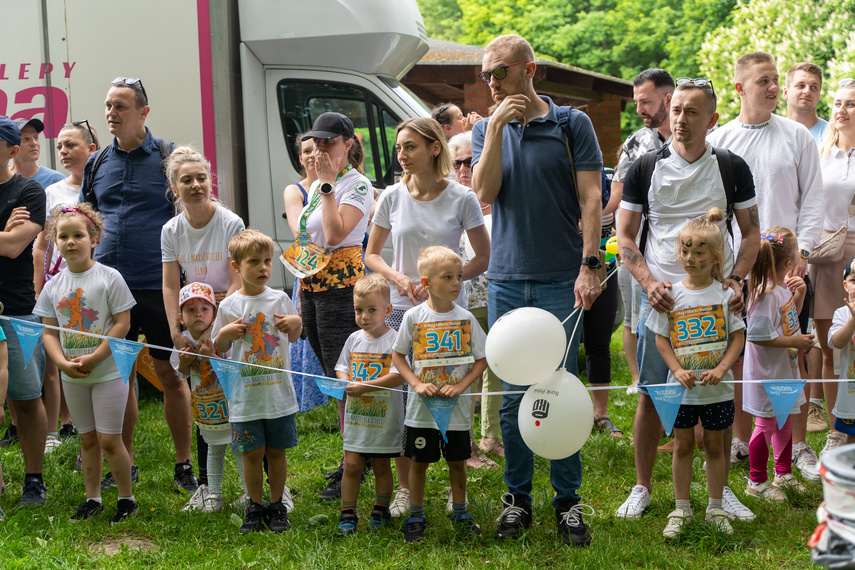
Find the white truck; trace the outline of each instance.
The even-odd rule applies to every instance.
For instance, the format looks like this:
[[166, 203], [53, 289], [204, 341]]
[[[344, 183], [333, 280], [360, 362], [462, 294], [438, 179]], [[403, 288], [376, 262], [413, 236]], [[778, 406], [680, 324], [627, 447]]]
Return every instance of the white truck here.
[[[213, 164], [218, 197], [253, 226], [273, 238], [281, 252], [294, 240], [284, 216], [283, 187], [300, 179], [296, 145], [298, 135], [309, 130], [316, 116], [329, 110], [349, 115], [366, 150], [365, 173], [378, 189], [395, 182], [394, 133], [396, 125], [405, 118], [429, 114], [424, 104], [398, 81], [428, 50], [424, 25], [415, 0], [38, 0], [0, 0], [0, 12], [8, 26], [0, 41], [0, 114], [16, 118], [41, 118], [45, 124], [42, 163], [60, 170], [53, 140], [64, 123], [88, 119], [106, 145], [112, 141], [104, 119], [104, 97], [114, 76], [137, 77], [143, 81], [151, 109], [146, 123], [156, 136], [200, 149]], [[273, 285], [284, 287], [287, 272], [278, 264]]]

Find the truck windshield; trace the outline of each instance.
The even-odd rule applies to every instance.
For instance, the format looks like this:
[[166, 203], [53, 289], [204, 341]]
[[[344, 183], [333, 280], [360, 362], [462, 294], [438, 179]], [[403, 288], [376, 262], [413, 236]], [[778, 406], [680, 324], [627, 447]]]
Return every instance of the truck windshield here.
[[394, 78], [384, 76], [380, 78], [401, 100], [419, 116], [424, 117], [430, 117], [430, 109], [413, 93], [409, 89]]

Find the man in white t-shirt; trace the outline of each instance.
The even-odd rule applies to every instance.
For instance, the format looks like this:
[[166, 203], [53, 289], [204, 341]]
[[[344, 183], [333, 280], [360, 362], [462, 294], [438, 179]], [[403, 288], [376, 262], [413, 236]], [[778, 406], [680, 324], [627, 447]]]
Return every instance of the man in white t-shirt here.
[[[728, 200], [718, 158], [706, 141], [707, 131], [717, 122], [716, 97], [710, 81], [705, 79], [680, 80], [671, 101], [670, 119], [673, 142], [657, 152], [649, 186], [645, 177], [644, 159], [635, 161], [627, 173], [618, 225], [618, 244], [623, 262], [643, 288], [638, 325], [639, 399], [634, 426], [636, 484], [630, 495], [616, 513], [618, 517], [639, 518], [650, 502], [651, 479], [660, 429], [659, 417], [645, 386], [667, 382], [668, 369], [655, 346], [655, 334], [645, 324], [651, 311], [668, 312], [675, 306], [668, 290], [685, 276], [678, 255], [679, 233], [685, 223], [716, 206], [726, 211], [730, 202], [738, 226], [744, 236], [735, 259], [729, 243], [726, 248], [723, 285], [734, 290], [730, 310], [741, 311], [743, 302], [741, 275], [747, 274], [754, 263], [760, 243], [757, 209], [751, 170], [739, 156], [729, 153], [735, 187], [732, 200]], [[729, 488], [725, 487], [722, 504], [728, 512], [748, 518], [754, 515], [738, 501]], [[645, 209], [648, 227], [643, 255], [635, 242]], [[720, 224], [724, 233], [727, 225], [723, 220]]]
[[[709, 142], [738, 154], [748, 163], [754, 176], [760, 225], [763, 231], [780, 224], [797, 233], [800, 258], [792, 274], [805, 277], [808, 253], [819, 241], [824, 220], [823, 186], [818, 149], [811, 134], [804, 125], [773, 114], [777, 104], [779, 92], [779, 75], [772, 55], [765, 52], [752, 52], [739, 57], [735, 67], [735, 88], [741, 99], [741, 109], [737, 118], [709, 135]], [[734, 423], [731, 462], [738, 462], [748, 457], [747, 443], [751, 434], [751, 416], [741, 410], [741, 389], [737, 385], [735, 402], [737, 411]], [[798, 459], [796, 466], [811, 478], [815, 469], [815, 457], [805, 442], [807, 405], [802, 413], [793, 417], [793, 453]], [[800, 316], [801, 329], [806, 330], [810, 304], [808, 297]]]
[[815, 112], [820, 99], [823, 79], [822, 69], [818, 65], [808, 62], [798, 62], [787, 71], [783, 93], [787, 103], [787, 118], [802, 124], [809, 130], [818, 147], [829, 123], [825, 120], [819, 118]]

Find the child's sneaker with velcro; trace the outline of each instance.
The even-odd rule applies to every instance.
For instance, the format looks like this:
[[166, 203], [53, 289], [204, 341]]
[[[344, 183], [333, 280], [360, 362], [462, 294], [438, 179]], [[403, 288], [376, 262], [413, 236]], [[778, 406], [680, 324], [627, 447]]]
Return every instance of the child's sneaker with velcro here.
[[405, 524], [404, 537], [407, 542], [413, 542], [420, 541], [424, 538], [426, 526], [426, 519], [423, 517], [411, 517], [406, 519]]
[[389, 508], [379, 505], [375, 505], [373, 510], [371, 511], [369, 525], [369, 531], [375, 531], [391, 524], [391, 513]]
[[482, 533], [480, 528], [472, 516], [467, 512], [457, 515], [451, 515], [451, 519], [454, 524], [454, 528], [463, 529], [474, 535], [480, 536]]
[[358, 521], [358, 517], [352, 510], [348, 509], [347, 511], [343, 511], [339, 518], [337, 529], [338, 534], [342, 536], [352, 535], [356, 533]]

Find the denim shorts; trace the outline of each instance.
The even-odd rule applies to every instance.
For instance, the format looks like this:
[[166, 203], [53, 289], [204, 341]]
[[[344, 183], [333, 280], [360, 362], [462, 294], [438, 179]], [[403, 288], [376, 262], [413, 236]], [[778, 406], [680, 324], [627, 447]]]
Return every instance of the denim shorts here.
[[638, 384], [639, 392], [647, 395], [646, 385], [663, 384], [667, 382], [669, 369], [662, 358], [656, 345], [656, 333], [647, 327], [646, 322], [653, 309], [649, 302], [646, 292], [642, 292], [640, 305], [637, 331], [638, 341], [637, 355], [639, 371], [639, 380]]
[[232, 422], [232, 450], [242, 452], [250, 452], [263, 447], [280, 450], [296, 447], [298, 443], [295, 416], [293, 414], [277, 418], [253, 420], [246, 422]]
[[[45, 368], [45, 354], [41, 337], [39, 336], [27, 366], [23, 366], [25, 359], [17, 334], [10, 320], [0, 319], [0, 324], [6, 336], [6, 340], [8, 356], [8, 379], [7, 396], [10, 400], [21, 401], [33, 400], [41, 397], [43, 377]], [[34, 323], [40, 323], [39, 317], [31, 315], [14, 316], [10, 315], [11, 318]]]

